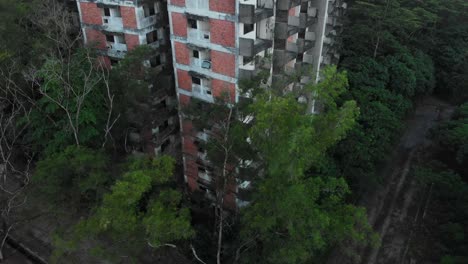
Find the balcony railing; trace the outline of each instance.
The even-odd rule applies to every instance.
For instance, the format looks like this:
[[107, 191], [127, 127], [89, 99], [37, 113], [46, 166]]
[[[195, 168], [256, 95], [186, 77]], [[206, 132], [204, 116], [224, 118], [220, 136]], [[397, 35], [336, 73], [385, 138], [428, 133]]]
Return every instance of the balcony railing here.
[[190, 66], [192, 70], [201, 74], [209, 76], [213, 74], [212, 70], [211, 69], [211, 61], [208, 59], [191, 58], [190, 61], [191, 61]]
[[240, 46], [239, 51], [240, 49], [240, 55], [245, 56], [252, 57], [262, 51], [272, 47], [272, 42], [271, 40], [259, 39], [260, 38], [252, 39], [240, 37]]
[[122, 19], [121, 17], [103, 16], [102, 18], [104, 30], [105, 29], [109, 31], [121, 31], [123, 28], [123, 24]]
[[210, 32], [196, 29], [189, 29], [188, 34], [188, 38], [190, 42], [195, 43], [200, 43], [205, 44], [210, 42]]
[[289, 20], [288, 23], [284, 22], [276, 22], [275, 29], [275, 38], [280, 39], [286, 39], [290, 36], [296, 33], [298, 33], [299, 29], [299, 26], [295, 26], [294, 24], [298, 24], [299, 23], [297, 19], [295, 22], [293, 18], [292, 20]]
[[303, 56], [303, 62], [307, 64], [313, 64], [314, 62], [314, 58], [312, 54], [304, 53]]
[[249, 24], [253, 24], [257, 22], [267, 18], [273, 16], [273, 9], [255, 7], [256, 3], [252, 4], [242, 3], [239, 6], [239, 18], [240, 22]]
[[[92, 2], [96, 2], [98, 5], [99, 6], [100, 4], [109, 5], [121, 5], [123, 1], [121, 0], [95, 0]], [[126, 4], [141, 5], [149, 1], [147, 0], [125, 0], [125, 2]]]
[[209, 0], [188, 0], [190, 1], [186, 1], [186, 8], [191, 9], [197, 9], [208, 10], [209, 8]]
[[302, 0], [278, 0], [277, 5], [277, 9], [280, 10], [288, 10], [292, 8], [293, 7], [297, 6], [301, 4]]
[[298, 38], [295, 43], [287, 42], [286, 46], [286, 50], [296, 53], [302, 53], [309, 50], [314, 47], [315, 43], [315, 32], [312, 32], [306, 31], [305, 35], [302, 38]]
[[154, 14], [156, 15], [149, 16], [144, 18], [140, 20], [140, 28], [145, 28], [154, 25], [156, 25], [158, 21], [159, 14]]
[[213, 98], [210, 87], [205, 87], [201, 85], [196, 84], [192, 84], [192, 95], [197, 98], [205, 101], [212, 102], [214, 101]]
[[108, 54], [109, 56], [114, 57], [122, 58], [126, 55], [127, 51], [127, 46], [126, 44], [118, 43], [114, 43], [108, 42], [106, 46], [107, 46]]
[[318, 21], [318, 20], [316, 17], [310, 16], [306, 13], [300, 13], [299, 16], [289, 16], [288, 19], [288, 25], [295, 27], [297, 27], [303, 29], [312, 25]]

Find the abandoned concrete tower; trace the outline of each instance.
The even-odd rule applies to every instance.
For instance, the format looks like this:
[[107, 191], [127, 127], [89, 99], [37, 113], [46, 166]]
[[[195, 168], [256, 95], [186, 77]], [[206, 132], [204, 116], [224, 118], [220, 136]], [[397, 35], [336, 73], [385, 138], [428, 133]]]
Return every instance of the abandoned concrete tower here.
[[[155, 57], [152, 61], [155, 67], [170, 65], [175, 81], [175, 90], [179, 105], [185, 105], [193, 96], [208, 103], [213, 103], [214, 98], [224, 93], [229, 95], [230, 100], [236, 102], [242, 97], [238, 88], [239, 80], [252, 77], [260, 71], [270, 72], [270, 83], [279, 84], [286, 89], [301, 89], [305, 83], [318, 80], [320, 68], [328, 64], [335, 64], [339, 61], [338, 46], [338, 37], [342, 27], [340, 19], [347, 6], [343, 0], [182, 0], [158, 1], [78, 0], [81, 22], [86, 42], [97, 42], [110, 66], [116, 62], [137, 45], [150, 45], [155, 48]], [[205, 154], [195, 143], [208, 139], [206, 133], [193, 131], [191, 124], [181, 116], [181, 136], [172, 135], [172, 139], [168, 143], [155, 132], [155, 126], [151, 127], [152, 131], [155, 153], [159, 153], [162, 145], [172, 143], [177, 146], [181, 139], [185, 181], [191, 191], [203, 191], [209, 199], [215, 195], [209, 184], [212, 180], [209, 169], [206, 165]], [[235, 194], [242, 188], [248, 188], [248, 183], [240, 183], [226, 199], [235, 208], [247, 203]], [[175, 117], [170, 117], [157, 131], [164, 134], [164, 127], [177, 126]], [[306, 97], [312, 113], [317, 111], [314, 100]], [[170, 29], [170, 41], [167, 37], [166, 29]], [[172, 92], [167, 89], [167, 96]], [[142, 132], [143, 141], [146, 133]], [[160, 115], [160, 111], [153, 114]]]

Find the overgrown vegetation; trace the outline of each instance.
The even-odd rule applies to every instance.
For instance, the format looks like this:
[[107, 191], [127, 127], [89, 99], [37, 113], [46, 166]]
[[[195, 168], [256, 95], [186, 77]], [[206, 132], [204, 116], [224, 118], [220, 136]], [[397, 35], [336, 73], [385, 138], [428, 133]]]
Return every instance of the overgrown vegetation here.
[[462, 65], [466, 64], [468, 52], [467, 33], [467, 5], [465, 1], [454, 0], [444, 1], [428, 1], [420, 2], [401, 0], [364, 0], [362, 1], [352, 1], [348, 14], [349, 23], [345, 27], [342, 35], [343, 39], [342, 60], [340, 67], [348, 72], [350, 86], [349, 93], [344, 97], [355, 99], [361, 111], [357, 125], [349, 132], [347, 137], [336, 146], [334, 153], [334, 157], [340, 170], [347, 178], [356, 194], [363, 194], [382, 180], [376, 174], [379, 165], [389, 153], [403, 125], [403, 119], [416, 101], [423, 96], [432, 93], [434, 89], [440, 94], [458, 101], [466, 100], [466, 85], [458, 80], [468, 77], [468, 69]]
[[[195, 262], [240, 263], [323, 263], [333, 247], [343, 248], [351, 259], [358, 260], [359, 256], [348, 246], [373, 244], [375, 236], [366, 220], [366, 211], [351, 202], [384, 180], [376, 175], [380, 163], [385, 160], [402, 128], [404, 118], [420, 97], [434, 93], [459, 103], [468, 100], [468, 4], [463, 0], [373, 0], [351, 1], [343, 37], [342, 60], [339, 67], [324, 68], [320, 84], [307, 85], [304, 91], [317, 97], [323, 109], [319, 115], [310, 115], [295, 93], [284, 94], [261, 82], [263, 75], [241, 85], [251, 96], [234, 105], [228, 92], [209, 105], [193, 99], [183, 114], [199, 132], [205, 128], [211, 139], [196, 146], [208, 155], [214, 186], [214, 223], [193, 225], [190, 200], [174, 182], [175, 161], [167, 156], [127, 158], [127, 128], [148, 123], [148, 115], [154, 114], [145, 104], [159, 82], [144, 66], [142, 59], [153, 51], [147, 48], [137, 48], [111, 70], [103, 66], [97, 52], [89, 47], [82, 47], [79, 32], [71, 23], [71, 16], [58, 1], [0, 0], [0, 158], [2, 182], [1, 237], [2, 242], [16, 226], [36, 217], [21, 215], [29, 196], [44, 204], [37, 211], [66, 219], [53, 236], [54, 251], [51, 260], [59, 263], [108, 261], [130, 263], [153, 261], [160, 252], [170, 249]], [[437, 208], [431, 212], [436, 231], [427, 236], [437, 242], [433, 260], [445, 263], [466, 263], [466, 219], [468, 132], [468, 108], [467, 104], [461, 106], [453, 120], [441, 126], [434, 133], [442, 154], [453, 159], [438, 158], [428, 166], [417, 168], [415, 172], [425, 185], [437, 185], [433, 198]], [[248, 196], [238, 214], [229, 214], [225, 207], [242, 193]], [[134, 105], [139, 105], [132, 115], [126, 112]], [[243, 190], [236, 189], [242, 182]]]
[[466, 166], [468, 157], [467, 147], [468, 143], [468, 104], [466, 103], [457, 108], [453, 120], [445, 122], [431, 132], [436, 143], [427, 153], [417, 166], [413, 168], [413, 172], [422, 186], [426, 186], [427, 193], [426, 205], [423, 210], [425, 215], [421, 227], [417, 229], [418, 240], [424, 241], [424, 247], [413, 242], [411, 253], [423, 260], [447, 264], [464, 263], [468, 261], [468, 256], [467, 252], [468, 244], [467, 236], [468, 232], [468, 212], [467, 208], [468, 200], [468, 171]]

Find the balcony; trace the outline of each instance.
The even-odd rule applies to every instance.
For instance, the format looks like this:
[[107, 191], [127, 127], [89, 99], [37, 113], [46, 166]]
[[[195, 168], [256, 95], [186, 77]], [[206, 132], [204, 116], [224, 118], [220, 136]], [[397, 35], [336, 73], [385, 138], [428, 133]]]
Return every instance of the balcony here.
[[311, 66], [314, 62], [314, 58], [312, 54], [304, 53], [303, 56], [303, 63], [307, 64], [311, 64]]
[[189, 29], [188, 34], [188, 41], [194, 44], [198, 44], [205, 45], [210, 43], [210, 32], [196, 29]]
[[293, 7], [297, 6], [301, 4], [302, 0], [278, 0], [277, 3], [277, 9], [280, 10], [288, 10], [292, 8]]
[[127, 51], [127, 44], [117, 43], [108, 42], [106, 45], [107, 49], [107, 52], [109, 56], [118, 58], [122, 58], [126, 55]]
[[252, 79], [255, 75], [255, 69], [249, 69], [239, 68], [239, 77], [237, 77], [241, 80], [245, 80]]
[[206, 87], [202, 85], [194, 84], [192, 84], [192, 96], [205, 101], [210, 102], [214, 102], [211, 90], [211, 87]]
[[140, 20], [140, 28], [145, 28], [150, 26], [155, 25], [159, 22], [158, 21], [159, 14], [154, 14], [156, 15], [149, 16], [144, 18]]
[[273, 66], [276, 73], [280, 73], [283, 69], [283, 66], [290, 62], [292, 60], [296, 58], [297, 54], [288, 50], [284, 50], [276, 49], [274, 51], [273, 62]]
[[310, 41], [307, 41], [303, 39], [297, 39], [295, 43], [293, 42], [287, 42], [286, 46], [286, 50], [296, 54], [303, 53], [306, 51], [307, 51], [314, 47], [314, 42]]
[[158, 126], [154, 129], [152, 129], [153, 143], [157, 144], [155, 145], [159, 145], [162, 143], [172, 134], [177, 130], [176, 126], [172, 125], [170, 125], [160, 131]]
[[125, 2], [125, 4], [141, 5], [148, 2], [148, 0], [124, 0], [126, 1], [118, 0], [95, 0], [92, 2], [96, 2], [98, 4], [98, 8], [101, 5], [122, 5], [122, 2]]
[[[249, 62], [245, 63], [245, 62], [241, 65], [239, 67], [239, 74], [238, 78], [241, 80], [246, 79], [250, 79], [254, 77], [256, 73], [256, 64], [254, 59], [253, 59]], [[245, 58], [244, 59], [245, 61]]]
[[186, 7], [187, 9], [191, 9], [208, 10], [209, 8], [209, 0], [188, 0], [190, 1], [186, 1]]
[[256, 7], [256, 2], [255, 0], [253, 4], [245, 4], [241, 3], [239, 7], [239, 21], [243, 23], [249, 24], [253, 24], [264, 19], [268, 18], [273, 16], [273, 9]]
[[316, 38], [316, 36], [315, 32], [311, 31], [306, 31], [305, 34], [305, 39], [306, 41], [310, 41], [315, 42]]
[[303, 29], [304, 29], [312, 25], [318, 21], [318, 20], [316, 17], [310, 16], [306, 13], [300, 13], [299, 16], [289, 16], [288, 19], [288, 23], [290, 26], [297, 27]]
[[123, 30], [123, 26], [122, 17], [103, 16], [102, 18], [103, 24], [103, 29], [112, 32], [119, 32]]
[[192, 70], [201, 74], [209, 76], [212, 75], [211, 65], [211, 61], [208, 59], [191, 58], [190, 60], [191, 62], [190, 66]]
[[245, 56], [252, 57], [254, 56], [260, 52], [272, 47], [272, 42], [271, 40], [267, 40], [256, 38], [254, 39], [242, 37], [240, 39], [239, 47], [240, 55]]
[[299, 21], [293, 18], [291, 19], [288, 18], [288, 23], [282, 22], [276, 22], [275, 29], [275, 38], [280, 39], [286, 39], [290, 36], [294, 34], [299, 32]]

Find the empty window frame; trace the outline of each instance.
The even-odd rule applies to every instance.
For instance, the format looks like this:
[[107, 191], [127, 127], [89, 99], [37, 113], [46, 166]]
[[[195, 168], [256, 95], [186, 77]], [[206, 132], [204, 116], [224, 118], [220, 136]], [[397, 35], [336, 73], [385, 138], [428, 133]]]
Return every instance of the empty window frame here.
[[189, 24], [191, 28], [196, 29], [198, 28], [197, 24], [197, 20], [193, 19], [188, 19], [188, 24]]
[[110, 8], [105, 7], [104, 9], [103, 7], [104, 16], [111, 16]]
[[157, 30], [155, 30], [146, 34], [147, 44], [149, 44], [157, 41], [158, 39], [158, 34]]
[[169, 147], [170, 143], [171, 143], [169, 138], [165, 140], [161, 145], [161, 152], [163, 152]]
[[115, 42], [114, 35], [106, 34], [105, 37], [106, 35], [106, 40], [107, 42], [111, 42], [114, 43]]
[[150, 5], [144, 7], [144, 13], [145, 17], [147, 17], [152, 16], [156, 14], [156, 9], [154, 4], [150, 4]]
[[244, 24], [244, 34], [245, 34], [249, 33], [253, 31], [255, 27], [254, 28], [254, 24]]
[[150, 65], [152, 68], [159, 67], [157, 66], [161, 65], [161, 57], [159, 54], [150, 58]]
[[192, 83], [194, 84], [201, 85], [201, 79], [196, 77], [192, 77]]

